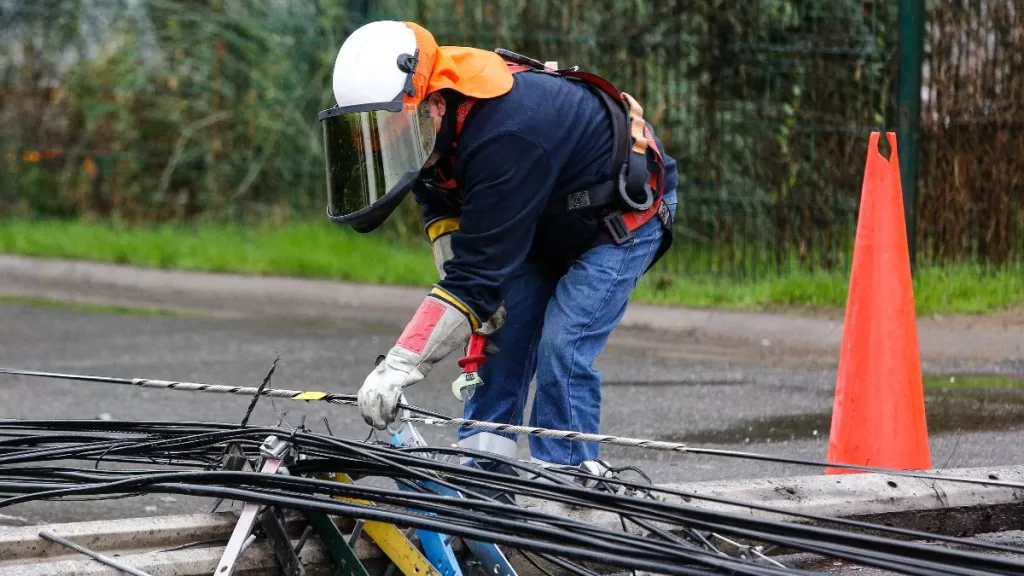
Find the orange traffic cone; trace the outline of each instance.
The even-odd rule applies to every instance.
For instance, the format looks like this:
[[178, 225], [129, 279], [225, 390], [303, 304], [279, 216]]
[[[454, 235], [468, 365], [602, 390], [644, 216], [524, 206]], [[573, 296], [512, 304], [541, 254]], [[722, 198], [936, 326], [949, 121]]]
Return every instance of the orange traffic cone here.
[[[927, 469], [931, 467], [926, 421], [916, 320], [897, 149], [896, 134], [886, 133], [891, 146], [891, 159], [887, 160], [878, 152], [879, 132], [870, 135], [855, 243], [827, 458], [828, 462], [898, 469]], [[826, 474], [851, 472], [829, 467]]]

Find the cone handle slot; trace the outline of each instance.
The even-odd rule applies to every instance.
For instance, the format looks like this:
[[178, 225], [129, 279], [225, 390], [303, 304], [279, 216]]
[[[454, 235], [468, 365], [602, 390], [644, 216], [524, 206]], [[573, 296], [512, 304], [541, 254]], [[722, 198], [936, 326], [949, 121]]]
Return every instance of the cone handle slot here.
[[886, 132], [886, 141], [881, 141], [879, 132], [875, 131], [870, 133], [868, 150], [878, 155], [885, 163], [895, 163], [898, 157], [897, 136], [895, 132]]

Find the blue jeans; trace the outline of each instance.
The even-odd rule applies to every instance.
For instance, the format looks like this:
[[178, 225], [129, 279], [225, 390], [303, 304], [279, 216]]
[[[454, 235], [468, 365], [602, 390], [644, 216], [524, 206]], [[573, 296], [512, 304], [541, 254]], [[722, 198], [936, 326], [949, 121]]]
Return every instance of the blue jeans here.
[[[524, 263], [501, 287], [507, 313], [505, 325], [490, 338], [499, 349], [479, 371], [483, 384], [465, 404], [464, 418], [516, 425], [522, 424], [530, 383], [536, 374], [537, 387], [530, 419], [530, 426], [595, 433], [599, 433], [601, 410], [601, 374], [593, 368], [596, 357], [602, 352], [611, 332], [622, 318], [633, 289], [654, 258], [664, 234], [656, 217], [637, 230], [633, 238], [621, 245], [605, 244], [587, 251], [558, 279], [543, 277], [531, 263]], [[532, 459], [543, 463], [573, 465], [598, 458], [599, 444], [529, 436], [529, 443]], [[517, 455], [515, 435], [459, 429], [460, 446], [513, 458]], [[674, 190], [665, 194], [664, 199], [674, 216], [678, 197]]]

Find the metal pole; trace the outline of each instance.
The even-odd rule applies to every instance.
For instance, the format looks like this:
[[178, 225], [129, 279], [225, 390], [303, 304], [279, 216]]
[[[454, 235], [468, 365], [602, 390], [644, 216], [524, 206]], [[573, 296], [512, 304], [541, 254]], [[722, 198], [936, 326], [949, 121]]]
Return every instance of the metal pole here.
[[916, 271], [916, 237], [917, 221], [916, 198], [918, 179], [919, 138], [920, 126], [924, 28], [925, 14], [924, 0], [899, 0], [899, 64], [897, 132], [902, 191], [911, 268]]

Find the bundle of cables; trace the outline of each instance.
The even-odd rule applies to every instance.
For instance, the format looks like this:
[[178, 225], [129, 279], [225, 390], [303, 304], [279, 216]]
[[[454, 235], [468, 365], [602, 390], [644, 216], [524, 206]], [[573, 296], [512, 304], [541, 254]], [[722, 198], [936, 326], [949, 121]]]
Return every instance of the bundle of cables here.
[[[568, 573], [590, 575], [597, 570], [629, 570], [681, 575], [719, 573], [760, 575], [809, 572], [784, 561], [798, 552], [903, 574], [1024, 574], [1017, 548], [849, 520], [788, 513], [749, 503], [704, 497], [622, 479], [592, 477], [579, 470], [541, 469], [526, 463], [455, 448], [402, 448], [343, 439], [307, 430], [192, 422], [172, 422], [0, 420], [0, 509], [31, 501], [113, 498], [152, 493], [198, 496], [248, 502], [301, 512], [319, 512], [355, 519], [378, 521], [491, 543], [517, 551], [543, 571], [541, 560]], [[230, 449], [241, 453], [258, 467], [259, 448], [270, 435], [287, 440], [296, 453], [283, 475], [223, 470], [222, 462]], [[617, 527], [594, 525], [554, 511], [560, 507], [617, 515]], [[363, 482], [348, 484], [323, 479], [326, 473], [343, 471], [360, 479], [385, 478], [397, 488], [383, 488]], [[453, 456], [493, 461], [520, 474], [499, 473], [451, 462]], [[509, 505], [491, 497], [496, 493], [513, 494], [538, 506]], [[428, 483], [458, 491], [463, 497], [442, 496], [423, 487]], [[736, 512], [694, 504], [702, 500], [735, 507]], [[743, 509], [787, 515], [788, 519], [743, 513]]]

